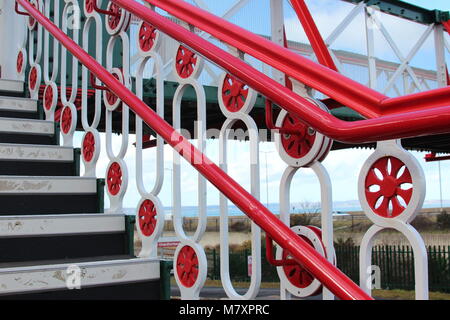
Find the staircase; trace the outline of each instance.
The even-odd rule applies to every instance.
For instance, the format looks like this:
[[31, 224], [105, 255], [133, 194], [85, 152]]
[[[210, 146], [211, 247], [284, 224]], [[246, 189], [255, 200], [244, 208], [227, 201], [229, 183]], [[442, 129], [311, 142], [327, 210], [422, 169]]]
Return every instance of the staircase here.
[[104, 179], [79, 177], [80, 155], [79, 149], [59, 146], [59, 129], [57, 123], [42, 120], [43, 114], [39, 101], [18, 97], [20, 91], [9, 89], [18, 87], [16, 83], [9, 84], [2, 80], [0, 91], [3, 95], [0, 99], [0, 226], [0, 299], [160, 299], [160, 261], [156, 259], [135, 259], [133, 246], [134, 218], [118, 214], [103, 214], [103, 199]]

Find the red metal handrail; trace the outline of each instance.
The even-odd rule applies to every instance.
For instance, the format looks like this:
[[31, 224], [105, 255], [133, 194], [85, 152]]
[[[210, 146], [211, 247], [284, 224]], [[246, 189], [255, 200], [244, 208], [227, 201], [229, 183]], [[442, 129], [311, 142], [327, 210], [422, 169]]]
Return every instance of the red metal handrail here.
[[[450, 103], [447, 107], [432, 108], [418, 111], [395, 114], [364, 120], [351, 122], [343, 121], [322, 110], [307, 100], [294, 93], [290, 90], [247, 64], [238, 58], [223, 50], [208, 41], [147, 8], [137, 5], [135, 1], [127, 0], [111, 0], [132, 13], [137, 17], [151, 24], [156, 28], [188, 46], [216, 64], [220, 66], [276, 104], [283, 107], [287, 111], [299, 116], [305, 123], [319, 132], [335, 140], [350, 143], [361, 143], [392, 139], [397, 139], [416, 136], [446, 133], [450, 131]], [[339, 76], [340, 74], [306, 59], [315, 66]], [[324, 79], [319, 75], [318, 83]], [[136, 10], [137, 6], [143, 10]], [[285, 49], [278, 45], [278, 49]]]
[[184, 1], [174, 0], [144, 0], [166, 11], [184, 21], [212, 35], [222, 41], [252, 56], [319, 91], [368, 118], [397, 113], [446, 106], [450, 106], [450, 88], [437, 89], [426, 92], [413, 94], [397, 98], [390, 98], [334, 71], [297, 54], [262, 37], [254, 34], [229, 22]]
[[[185, 138], [120, 82], [92, 57], [26, 0], [16, 0], [50, 33], [87, 68], [139, 116], [148, 125], [187, 160], [198, 171], [240, 209], [244, 212], [279, 244], [285, 249], [289, 251], [296, 261], [300, 263], [332, 292], [341, 299], [372, 299], [344, 274], [325, 259], [307, 243], [296, 235], [292, 230], [266, 208], [247, 191], [197, 149]], [[157, 15], [142, 5], [132, 0], [113, 1], [140, 18], [148, 18]]]

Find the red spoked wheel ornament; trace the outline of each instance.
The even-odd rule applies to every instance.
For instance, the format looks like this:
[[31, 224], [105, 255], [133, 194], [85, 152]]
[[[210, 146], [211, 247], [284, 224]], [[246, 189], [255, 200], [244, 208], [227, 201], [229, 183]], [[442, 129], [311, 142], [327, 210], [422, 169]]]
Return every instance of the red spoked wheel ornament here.
[[[284, 265], [283, 270], [287, 278], [291, 284], [298, 288], [302, 288], [303, 289], [311, 285], [315, 278], [300, 264], [295, 264], [293, 265]], [[288, 259], [293, 259], [285, 249], [282, 255], [283, 260]], [[307, 238], [303, 236], [299, 236], [306, 242], [313, 247], [312, 242]], [[314, 292], [313, 295], [318, 294], [318, 292]]]
[[[110, 105], [114, 105], [118, 101], [118, 97], [112, 92], [109, 90], [107, 91], [106, 92], [106, 98], [108, 102]], [[120, 80], [118, 75], [115, 73], [113, 73], [113, 76], [118, 80]]]
[[151, 200], [147, 199], [142, 202], [139, 208], [138, 214], [139, 226], [141, 231], [143, 235], [148, 237], [153, 234], [157, 225], [157, 209], [154, 203]]
[[85, 0], [85, 4], [84, 2], [85, 8], [85, 12], [88, 14], [90, 14], [94, 12], [94, 7], [95, 1], [98, 1], [96, 0]]
[[68, 134], [70, 131], [72, 124], [72, 111], [70, 107], [66, 106], [63, 111], [61, 115], [61, 130], [64, 134]]
[[177, 51], [176, 58], [176, 69], [177, 73], [181, 78], [186, 79], [193, 75], [198, 62], [198, 56], [192, 51], [181, 45], [180, 45]]
[[157, 40], [158, 35], [158, 31], [155, 27], [148, 23], [144, 21], [143, 21], [140, 26], [139, 31], [139, 36], [138, 41], [140, 50], [145, 53], [146, 52], [148, 52], [152, 50]]
[[[277, 269], [280, 279], [284, 282], [286, 289], [295, 295], [301, 297], [306, 297], [319, 294], [322, 288], [321, 283], [300, 264], [286, 264]], [[324, 245], [322, 241], [322, 232], [319, 228], [312, 226], [296, 226], [291, 228], [298, 236], [316, 250], [320, 254], [325, 257], [327, 257], [327, 253]], [[277, 252], [277, 259], [289, 260], [292, 259], [288, 251], [279, 248]]]
[[116, 35], [122, 31], [126, 31], [130, 25], [131, 19], [131, 15], [126, 11], [116, 4], [110, 1], [107, 7], [107, 10], [110, 14], [107, 15], [106, 21], [106, 29], [110, 35]]
[[[104, 93], [104, 99], [105, 105], [108, 110], [113, 111], [120, 105], [121, 101], [114, 93], [109, 90], [105, 90]], [[120, 82], [125, 85], [124, 80], [124, 76], [122, 70], [118, 68], [112, 68], [111, 73], [116, 79]]]
[[82, 147], [82, 151], [83, 157], [86, 162], [90, 162], [93, 158], [95, 153], [95, 138], [93, 133], [89, 131], [85, 135], [83, 141]]
[[370, 167], [365, 179], [365, 195], [369, 206], [373, 212], [382, 217], [387, 218], [393, 218], [402, 214], [410, 202], [413, 191], [413, 183], [410, 171], [404, 163], [398, 158], [391, 156], [387, 156], [379, 159]]
[[44, 93], [43, 103], [46, 110], [50, 110], [53, 107], [54, 97], [53, 87], [51, 85], [47, 85], [45, 88]]
[[119, 163], [117, 162], [113, 162], [110, 166], [107, 173], [107, 185], [109, 193], [114, 196], [118, 194], [121, 188], [123, 175], [121, 167]]
[[316, 131], [309, 127], [298, 117], [294, 115], [287, 114], [282, 124], [282, 129], [296, 132], [296, 134], [288, 133], [281, 133], [281, 142], [283, 147], [287, 154], [293, 158], [302, 158], [306, 156], [311, 150], [313, 146], [316, 139]]
[[30, 71], [29, 74], [29, 86], [32, 91], [34, 91], [36, 88], [38, 77], [38, 71], [36, 66], [33, 66]]
[[22, 74], [24, 67], [24, 54], [22, 50], [18, 53], [16, 61], [16, 70], [18, 74]]
[[222, 95], [221, 97], [225, 107], [228, 111], [233, 112], [237, 112], [243, 109], [244, 106], [248, 97], [250, 88], [244, 83], [232, 76], [227, 74], [223, 82], [222, 87]]
[[192, 287], [198, 279], [199, 271], [199, 261], [197, 255], [195, 251], [192, 247], [188, 246], [184, 246], [179, 252], [176, 263], [176, 270], [178, 278], [182, 285], [188, 288]]
[[[37, 25], [37, 21], [30, 15], [28, 19], [28, 27], [30, 31], [32, 31], [36, 29]], [[33, 0], [35, 1], [31, 1], [31, 3], [34, 8], [39, 9], [38, 0]]]

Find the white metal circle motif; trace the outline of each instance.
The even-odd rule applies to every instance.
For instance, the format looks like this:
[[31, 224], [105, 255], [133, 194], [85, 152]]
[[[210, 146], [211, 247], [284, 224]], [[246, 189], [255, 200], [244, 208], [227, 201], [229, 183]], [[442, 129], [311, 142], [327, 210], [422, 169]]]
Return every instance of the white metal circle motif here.
[[175, 53], [174, 62], [174, 73], [177, 79], [180, 83], [184, 83], [190, 79], [197, 79], [200, 75], [203, 69], [204, 63], [203, 58], [193, 51], [184, 45], [180, 44], [177, 49]]
[[[116, 110], [121, 103], [121, 101], [115, 94], [108, 90], [105, 90], [103, 94], [104, 101], [106, 109], [110, 111], [112, 111]], [[124, 78], [124, 76], [122, 70], [118, 68], [112, 68], [110, 72], [116, 79], [120, 82], [125, 85]]]
[[295, 167], [306, 167], [326, 155], [331, 147], [329, 139], [323, 135], [308, 127], [306, 124], [302, 123], [301, 119], [294, 115], [290, 115], [287, 111], [282, 110], [279, 115], [276, 122], [276, 126], [286, 128], [292, 130], [297, 131], [299, 135], [288, 133], [276, 133], [275, 138], [276, 146], [281, 158], [289, 165]]
[[385, 227], [390, 227], [392, 220], [396, 220], [407, 223], [411, 222], [416, 216], [423, 204], [426, 189], [425, 180], [422, 168], [414, 156], [407, 152], [394, 141], [378, 143], [377, 150], [366, 160], [361, 170], [358, 181], [358, 194], [361, 205], [366, 214], [375, 224]]
[[136, 211], [136, 228], [142, 243], [142, 247], [138, 257], [148, 257], [157, 255], [157, 242], [163, 230], [165, 221], [165, 217], [163, 205], [157, 197], [151, 194], [148, 194], [139, 201]]
[[[322, 284], [305, 270], [301, 265], [296, 264], [294, 265], [290, 265], [279, 267], [277, 267], [277, 272], [281, 281], [286, 289], [292, 294], [299, 297], [307, 297], [319, 294], [322, 287]], [[323, 243], [321, 239], [321, 232], [319, 228], [310, 226], [293, 226], [291, 229], [306, 241], [317, 251], [323, 256], [326, 257], [326, 251]], [[277, 260], [285, 259], [291, 257], [280, 247], [277, 248], [276, 256]]]
[[244, 114], [248, 114], [252, 110], [257, 98], [257, 92], [236, 78], [227, 73], [223, 73], [219, 79], [218, 94], [218, 100], [221, 111], [226, 117], [235, 118], [237, 113]]
[[207, 261], [205, 253], [202, 247], [196, 242], [186, 239], [180, 239], [181, 241], [177, 247], [174, 254], [174, 275], [181, 292], [182, 299], [198, 299], [200, 291], [206, 281], [207, 271]]
[[112, 36], [116, 35], [123, 31], [127, 30], [130, 24], [131, 20], [131, 14], [127, 11], [120, 7], [116, 4], [112, 2], [109, 2], [107, 9], [111, 14], [106, 17], [105, 22], [105, 26], [108, 33]]
[[160, 45], [161, 41], [161, 32], [154, 27], [150, 24], [144, 21], [141, 21], [138, 26], [137, 31], [138, 29], [137, 36], [137, 47], [139, 52], [141, 56], [149, 56], [149, 53], [157, 51]]

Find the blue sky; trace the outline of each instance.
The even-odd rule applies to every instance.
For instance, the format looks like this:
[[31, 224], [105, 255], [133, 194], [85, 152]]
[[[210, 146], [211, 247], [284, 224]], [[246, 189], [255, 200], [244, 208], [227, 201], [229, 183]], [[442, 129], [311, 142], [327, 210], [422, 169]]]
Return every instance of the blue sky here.
[[[374, 150], [350, 150], [334, 151], [327, 157], [323, 163], [330, 175], [333, 183], [333, 200], [338, 201], [357, 200], [357, 180], [360, 169], [363, 163]], [[261, 202], [278, 203], [279, 184], [280, 178], [286, 166], [277, 154], [274, 143], [260, 143], [260, 150], [267, 152], [260, 154], [261, 168]], [[309, 0], [310, 9], [317, 22], [319, 28], [324, 35], [331, 31], [330, 21], [338, 22], [351, 9], [352, 5], [334, 0]], [[267, 34], [270, 27], [268, 16], [268, 0], [252, 0], [232, 21], [244, 26], [255, 32]], [[312, 202], [319, 201], [320, 196], [319, 186], [316, 178], [310, 169], [304, 169], [299, 172], [294, 179], [291, 197], [293, 202], [300, 202], [307, 201]], [[249, 155], [247, 143], [231, 141], [229, 148], [229, 170], [232, 177], [245, 186], [249, 187], [248, 161]], [[424, 27], [406, 22], [412, 29], [405, 27], [405, 22], [400, 19], [388, 17], [386, 23], [392, 33], [393, 39], [398, 40], [405, 54], [414, 41], [414, 37], [405, 37], [405, 32], [420, 32]], [[423, 167], [427, 180], [427, 193], [426, 200], [439, 199], [439, 180], [437, 163], [425, 163], [423, 159], [424, 153], [413, 152]], [[196, 189], [196, 172], [185, 163], [182, 167], [182, 194], [183, 205], [188, 206], [196, 205], [197, 194]], [[135, 207], [139, 200], [134, 178], [135, 164], [134, 146], [130, 146], [126, 159], [129, 165], [130, 177], [129, 191], [125, 198], [125, 207]], [[166, 146], [165, 156], [166, 178], [160, 196], [164, 206], [171, 206], [170, 190], [171, 186], [171, 161], [172, 151]], [[350, 31], [348, 35], [342, 36], [341, 43], [337, 43], [338, 49], [341, 45], [347, 50], [354, 52], [361, 50], [361, 36], [353, 31], [362, 30], [358, 33], [364, 34], [364, 29], [353, 29], [362, 27], [355, 24]], [[289, 39], [300, 40], [304, 39], [298, 26], [298, 22], [293, 19], [293, 12], [286, 6], [286, 20]], [[149, 190], [155, 178], [154, 163], [155, 156], [153, 150], [145, 150], [146, 172], [145, 177]], [[432, 48], [432, 43], [427, 43], [422, 53], [414, 62], [420, 66], [433, 68], [434, 54]], [[444, 193], [442, 198], [450, 200], [450, 160], [441, 164], [442, 180]], [[430, 1], [415, 0], [409, 2], [426, 7], [435, 7], [441, 10], [450, 10], [450, 1], [446, 0]], [[235, 0], [212, 1], [204, 0], [216, 14], [222, 14]], [[218, 161], [218, 141], [208, 141], [206, 154], [214, 161]], [[219, 194], [215, 188], [209, 185], [207, 195], [208, 205], [216, 205], [219, 201]], [[103, 177], [108, 161], [103, 151], [99, 164], [98, 176]], [[394, 55], [381, 45], [382, 50], [378, 51], [380, 57], [388, 59]], [[266, 164], [268, 171], [267, 179], [269, 193], [266, 192]], [[75, 143], [76, 147], [80, 145], [80, 138], [78, 134]], [[135, 141], [133, 136], [131, 142]]]

